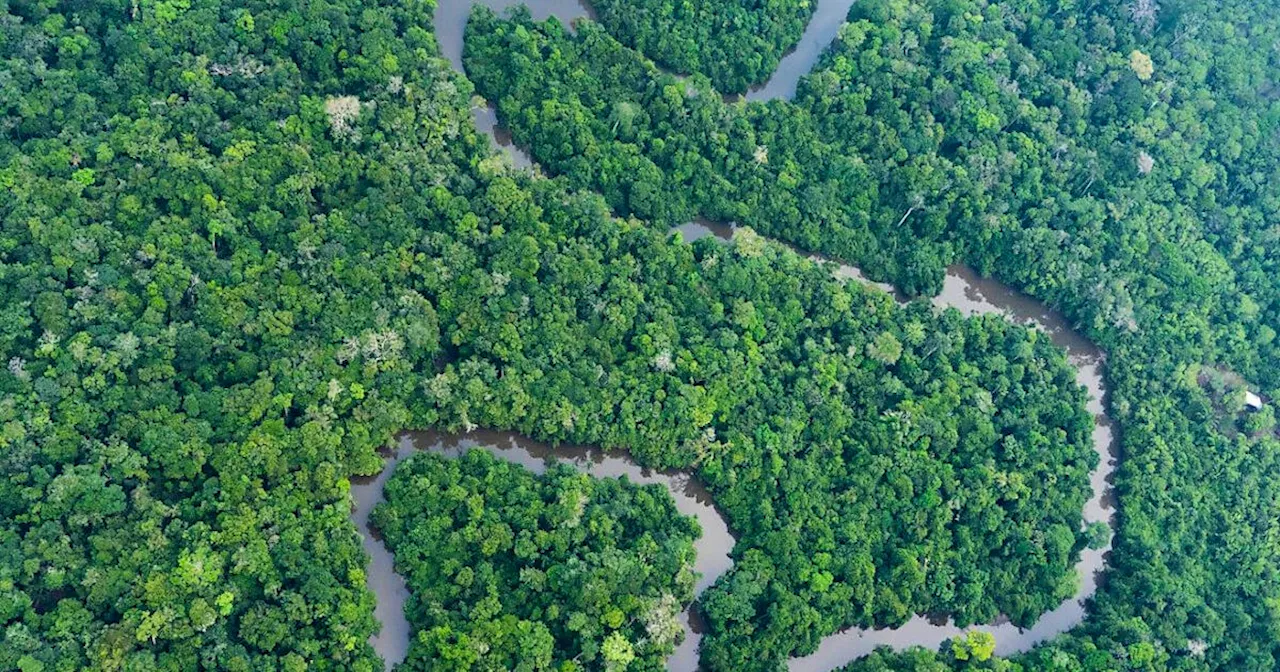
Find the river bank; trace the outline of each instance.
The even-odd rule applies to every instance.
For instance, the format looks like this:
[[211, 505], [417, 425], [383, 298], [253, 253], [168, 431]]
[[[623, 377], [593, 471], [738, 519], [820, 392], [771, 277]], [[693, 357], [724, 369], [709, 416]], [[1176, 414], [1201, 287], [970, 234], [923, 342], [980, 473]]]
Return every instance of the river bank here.
[[[379, 476], [352, 485], [356, 506], [352, 518], [365, 537], [365, 548], [373, 558], [369, 570], [369, 587], [379, 597], [376, 613], [384, 628], [371, 642], [389, 665], [404, 658], [412, 634], [402, 612], [407, 593], [388, 552], [367, 527], [369, 512], [381, 498], [382, 484], [399, 461], [419, 448], [454, 455], [476, 446], [540, 472], [551, 457], [572, 463], [593, 476], [628, 476], [634, 482], [667, 484], [681, 512], [699, 517], [705, 534], [698, 544], [699, 594], [729, 567], [733, 541], [725, 522], [712, 505], [709, 494], [689, 474], [652, 472], [632, 462], [628, 456], [579, 447], [551, 447], [508, 432], [475, 432], [449, 438], [435, 434], [405, 434]], [[1073, 329], [1065, 319], [1036, 300], [962, 266], [949, 267], [942, 292], [931, 300], [940, 309], [952, 307], [967, 315], [996, 314], [1014, 322], [1038, 328], [1066, 352], [1078, 382], [1089, 391], [1089, 410], [1096, 420], [1092, 441], [1100, 462], [1090, 475], [1091, 495], [1084, 508], [1084, 523], [1105, 522], [1114, 527], [1115, 507], [1109, 484], [1116, 464], [1115, 439], [1105, 406], [1104, 353]], [[1111, 545], [1103, 548], [1083, 551], [1076, 568], [1081, 584], [1075, 596], [1040, 617], [1032, 628], [1020, 629], [1007, 622], [963, 629], [917, 616], [900, 627], [871, 630], [852, 629], [825, 637], [815, 653], [788, 662], [794, 672], [827, 672], [870, 652], [879, 645], [901, 648], [916, 645], [932, 648], [971, 629], [994, 634], [999, 655], [1022, 652], [1077, 625], [1085, 616], [1084, 602], [1095, 593]], [[821, 1], [799, 45], [786, 56], [770, 81], [747, 94], [748, 101], [792, 96], [799, 78], [810, 70], [837, 32], [852, 0]], [[461, 72], [462, 38], [472, 2], [465, 0], [441, 0], [436, 11], [437, 38], [444, 56]], [[555, 16], [563, 22], [591, 15], [590, 7], [577, 0], [532, 0], [527, 3], [535, 20]], [[498, 126], [492, 108], [475, 108], [477, 127], [491, 136], [518, 168], [533, 164]], [[670, 670], [696, 671], [699, 634], [686, 611], [684, 641], [667, 663]], [[697, 221], [676, 228], [688, 242], [710, 235], [727, 241], [735, 230], [731, 225]], [[815, 261], [831, 264], [836, 277], [872, 284], [902, 300], [891, 286], [870, 281], [855, 267], [812, 256]], [[497, 11], [518, 4], [517, 0], [486, 0], [482, 3]]]

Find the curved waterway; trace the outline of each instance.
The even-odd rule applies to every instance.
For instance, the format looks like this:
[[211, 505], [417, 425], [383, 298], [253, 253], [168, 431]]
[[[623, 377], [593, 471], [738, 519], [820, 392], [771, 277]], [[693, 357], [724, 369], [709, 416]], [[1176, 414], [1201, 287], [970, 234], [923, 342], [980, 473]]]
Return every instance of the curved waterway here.
[[[375, 614], [383, 628], [370, 642], [390, 667], [405, 658], [412, 634], [403, 610], [408, 593], [402, 578], [395, 572], [392, 556], [368, 525], [370, 512], [382, 498], [383, 485], [398, 462], [419, 449], [454, 457], [471, 448], [480, 448], [541, 473], [552, 458], [569, 463], [596, 477], [627, 476], [632, 482], [666, 484], [681, 512], [698, 518], [704, 534], [697, 544], [698, 595], [731, 566], [730, 553], [735, 542], [706, 490], [688, 474], [657, 472], [641, 467], [624, 454], [605, 454], [595, 449], [567, 446], [553, 447], [510, 433], [481, 431], [455, 437], [423, 432], [402, 435], [380, 475], [353, 481], [353, 521], [364, 536], [364, 547], [372, 558], [366, 580], [378, 599]], [[1092, 493], [1084, 508], [1084, 522], [1104, 521], [1114, 526], [1114, 505], [1109, 484], [1117, 460], [1111, 422], [1105, 412], [1104, 355], [1061, 316], [1031, 298], [961, 266], [949, 267], [943, 290], [932, 302], [940, 308], [953, 307], [968, 315], [996, 313], [1016, 323], [1037, 327], [1066, 352], [1079, 381], [1089, 392], [1089, 409], [1096, 419], [1093, 440], [1100, 462], [1090, 475]], [[825, 637], [813, 654], [788, 661], [793, 672], [828, 672], [885, 645], [898, 649], [917, 645], [932, 649], [967, 631], [978, 630], [994, 634], [999, 656], [1020, 652], [1070, 629], [1085, 617], [1085, 601], [1095, 593], [1110, 547], [1083, 551], [1076, 569], [1081, 582], [1077, 594], [1041, 617], [1031, 628], [1020, 629], [1007, 622], [963, 629], [917, 616], [900, 627], [870, 630], [852, 629]], [[853, 0], [819, 0], [813, 17], [800, 42], [784, 59], [768, 82], [747, 92], [748, 101], [792, 97], [800, 77], [809, 72], [838, 32]], [[462, 40], [472, 0], [439, 0], [435, 15], [437, 38], [444, 56], [461, 72]], [[524, 0], [535, 20], [555, 16], [565, 23], [594, 14], [582, 0]], [[519, 168], [533, 165], [526, 153], [512, 145], [489, 106], [474, 109], [478, 129], [487, 133]], [[685, 672], [697, 670], [698, 624], [688, 611], [683, 616], [685, 639], [667, 663], [670, 670]], [[686, 241], [708, 236], [729, 240], [733, 226], [697, 220], [678, 228]], [[836, 276], [877, 286], [902, 301], [891, 286], [869, 281], [856, 267], [830, 262]], [[498, 11], [519, 4], [521, 0], [480, 0], [483, 4]]]
[[[1083, 510], [1084, 523], [1105, 522], [1114, 529], [1115, 501], [1109, 484], [1117, 462], [1115, 438], [1112, 423], [1106, 412], [1103, 372], [1104, 355], [1096, 346], [1073, 330], [1063, 316], [1046, 308], [1043, 304], [996, 281], [983, 278], [966, 266], [949, 267], [942, 292], [932, 300], [940, 308], [952, 307], [967, 315], [998, 314], [1016, 323], [1033, 326], [1046, 333], [1052, 342], [1065, 349], [1069, 360], [1076, 370], [1076, 379], [1089, 393], [1088, 410], [1094, 417], [1093, 443], [1100, 462], [1090, 475], [1091, 494]], [[879, 645], [899, 649], [914, 645], [935, 649], [947, 640], [969, 631], [982, 631], [994, 635], [997, 655], [1005, 656], [1022, 652], [1079, 624], [1086, 615], [1085, 602], [1095, 593], [1111, 548], [1110, 539], [1103, 549], [1084, 549], [1075, 568], [1081, 583], [1075, 595], [1041, 617], [1029, 628], [1024, 629], [1007, 622], [964, 628], [956, 627], [952, 622], [938, 623], [918, 615], [899, 628], [871, 630], [852, 629], [824, 638], [816, 653], [789, 661], [789, 669], [795, 672], [829, 671], [872, 652]], [[862, 278], [858, 269], [841, 264], [835, 269], [838, 276]]]
[[[704, 532], [698, 542], [695, 569], [701, 575], [695, 588], [698, 596], [730, 567], [734, 539], [706, 489], [685, 472], [658, 472], [637, 465], [628, 455], [575, 446], [549, 446], [509, 432], [478, 431], [458, 436], [447, 436], [429, 432], [403, 434], [380, 475], [353, 481], [353, 520], [363, 535], [364, 548], [372, 557], [366, 581], [377, 597], [376, 615], [383, 628], [370, 642], [390, 666], [405, 659], [412, 633], [403, 610], [408, 593], [403, 579], [394, 571], [393, 557], [369, 527], [369, 513], [382, 498], [383, 484], [400, 461], [420, 449], [454, 457], [476, 447], [541, 474], [550, 459], [560, 460], [596, 477], [628, 477], [633, 483], [661, 483], [670, 490], [680, 513], [697, 517]], [[952, 307], [967, 315], [998, 314], [1014, 322], [1038, 328], [1066, 352], [1079, 383], [1089, 392], [1088, 408], [1095, 418], [1093, 441], [1100, 462], [1090, 475], [1091, 495], [1083, 510], [1084, 522], [1102, 521], [1114, 526], [1114, 504], [1109, 483], [1117, 461], [1111, 422], [1105, 411], [1104, 355], [1097, 347], [1074, 331], [1063, 317], [1038, 302], [995, 281], [982, 278], [964, 265], [948, 268], [943, 290], [932, 302], [940, 309]], [[852, 629], [824, 637], [815, 653], [788, 661], [792, 672], [828, 672], [872, 652], [877, 646], [936, 648], [949, 639], [975, 629], [993, 634], [999, 656], [1019, 653], [1070, 629], [1085, 618], [1085, 603], [1095, 592], [1111, 546], [1084, 550], [1075, 568], [1081, 583], [1075, 596], [1040, 617], [1031, 628], [1021, 629], [1007, 622], [963, 628], [917, 616], [898, 628]], [[698, 647], [701, 637], [695, 612], [687, 611], [681, 616], [686, 637], [668, 661], [668, 669], [678, 672], [698, 670]], [[693, 222], [678, 229], [687, 237], [730, 237], [732, 227]], [[814, 257], [815, 261], [831, 263], [836, 277], [866, 281], [858, 269]], [[870, 283], [890, 291], [888, 285]]]
[[[1113, 423], [1106, 413], [1106, 389], [1102, 369], [1106, 357], [1098, 347], [1075, 331], [1064, 317], [1038, 301], [995, 280], [984, 278], [964, 265], [949, 266], [942, 291], [931, 302], [940, 309], [951, 307], [966, 315], [997, 314], [1015, 323], [1037, 328], [1066, 351], [1069, 363], [1075, 368], [1077, 382], [1089, 392], [1088, 410], [1096, 420], [1092, 440], [1100, 462], [1090, 475], [1091, 494], [1083, 510], [1084, 523], [1105, 522], [1114, 529], [1115, 502], [1110, 484], [1117, 460]], [[1095, 593], [1111, 547], [1110, 540], [1103, 549], [1084, 549], [1075, 569], [1081, 581], [1077, 594], [1043, 615], [1029, 628], [1020, 628], [1007, 622], [965, 628], [919, 616], [896, 628], [847, 630], [824, 638], [815, 653], [788, 661], [791, 672], [823, 672], [838, 668], [883, 646], [900, 649], [915, 645], [936, 649], [945, 641], [973, 630], [987, 632], [995, 637], [997, 654], [1003, 656], [1021, 652], [1066, 631], [1082, 621], [1085, 615], [1085, 602]], [[687, 242], [709, 237], [728, 242], [736, 229], [733, 225], [699, 220], [675, 228]], [[810, 254], [813, 261], [830, 264], [836, 278], [855, 280], [882, 289], [902, 304], [907, 300], [890, 285], [869, 281], [858, 268]]]
[[[699, 575], [694, 592], [699, 595], [732, 566], [730, 554], [735, 542], [724, 519], [713, 506], [711, 495], [702, 484], [686, 472], [655, 471], [638, 465], [624, 453], [605, 453], [597, 449], [570, 445], [550, 446], [511, 432], [479, 430], [460, 435], [444, 435], [433, 432], [404, 433], [399, 437], [396, 448], [388, 454], [383, 470], [375, 477], [353, 480], [351, 489], [355, 504], [352, 517], [363, 537], [363, 546], [372, 558], [367, 575], [368, 586], [377, 597], [375, 616], [382, 624], [382, 630], [369, 641], [386, 662], [388, 668], [405, 659], [413, 633], [403, 610], [409, 594], [404, 579], [395, 572], [393, 556], [369, 524], [370, 511], [382, 500], [385, 482], [400, 462], [417, 451], [428, 451], [456, 458], [471, 449], [483, 449], [502, 459], [522, 466], [536, 473], [543, 473], [551, 460], [571, 465], [580, 471], [596, 477], [625, 477], [635, 484], [661, 484], [669, 490], [680, 513], [695, 517], [702, 528], [702, 536], [695, 542], [696, 558], [694, 569]], [[685, 638], [667, 660], [671, 670], [697, 670], [701, 629], [696, 613], [692, 607], [680, 615]]]
[[776, 99], [790, 100], [795, 95], [799, 79], [810, 72], [828, 47], [836, 38], [855, 0], [817, 0], [817, 6], [799, 42], [784, 55], [775, 71], [766, 82], [748, 90], [745, 97], [749, 101], [762, 101]]
[[[594, 10], [583, 0], [438, 0], [434, 15], [436, 39], [442, 54], [457, 72], [465, 74], [462, 58], [465, 29], [473, 4], [481, 4], [499, 13], [504, 10], [523, 4], [529, 8], [532, 18], [536, 20], [544, 20], [553, 16], [569, 27], [576, 18], [594, 18]], [[499, 149], [509, 157], [516, 168], [529, 168], [534, 164], [527, 153], [512, 143], [509, 132], [498, 124], [495, 110], [491, 105], [475, 106], [472, 111], [477, 129], [489, 135]]]
[[[777, 68], [767, 81], [748, 90], [744, 97], [747, 101], [790, 100], [795, 94], [799, 79], [811, 71], [837, 35], [855, 0], [818, 0], [814, 13], [799, 42], [784, 55]], [[436, 38], [442, 54], [457, 72], [465, 74], [462, 59], [465, 28], [473, 4], [481, 4], [497, 12], [522, 4], [528, 7], [534, 20], [544, 20], [553, 16], [571, 29], [574, 20], [581, 18], [595, 19], [595, 12], [586, 0], [438, 0], [434, 16]], [[477, 128], [491, 137], [500, 151], [506, 154], [516, 168], [530, 168], [534, 163], [525, 151], [513, 144], [509, 132], [499, 125], [494, 108], [489, 104], [473, 107], [473, 116]], [[726, 96], [726, 100], [738, 100], [744, 96]]]

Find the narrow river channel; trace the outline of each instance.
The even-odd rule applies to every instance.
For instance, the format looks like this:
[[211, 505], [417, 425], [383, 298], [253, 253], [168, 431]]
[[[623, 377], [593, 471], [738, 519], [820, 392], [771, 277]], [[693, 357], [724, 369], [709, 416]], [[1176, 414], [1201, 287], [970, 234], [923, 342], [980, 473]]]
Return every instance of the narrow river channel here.
[[[702, 575], [695, 589], [699, 595], [730, 567], [734, 540], [705, 488], [686, 472], [656, 472], [635, 464], [625, 453], [605, 454], [596, 449], [574, 446], [549, 446], [509, 432], [479, 431], [459, 436], [419, 433], [403, 434], [380, 475], [352, 483], [355, 506], [351, 517], [364, 537], [364, 547], [372, 558], [367, 583], [378, 599], [375, 615], [383, 626], [371, 642], [389, 666], [405, 658], [412, 633], [403, 611], [408, 594], [403, 580], [394, 570], [393, 557], [368, 526], [369, 514], [382, 497], [384, 483], [399, 462], [420, 449], [453, 456], [476, 447], [540, 473], [552, 457], [598, 477], [626, 476], [635, 483], [660, 483], [669, 488], [680, 512], [697, 517], [704, 532], [697, 544], [696, 571]], [[932, 300], [940, 308], [953, 307], [968, 315], [996, 313], [1012, 321], [1042, 329], [1055, 344], [1065, 349], [1080, 384], [1089, 391], [1089, 411], [1095, 416], [1094, 447], [1101, 460], [1091, 474], [1091, 496], [1084, 507], [1085, 522], [1103, 521], [1113, 524], [1114, 509], [1109, 484], [1116, 462], [1114, 438], [1104, 405], [1103, 354], [1092, 344], [1070, 328], [1066, 320], [1032, 299], [991, 280], [983, 279], [964, 266], [949, 268], [942, 293]], [[1084, 550], [1076, 567], [1081, 583], [1076, 595], [1044, 615], [1028, 630], [1007, 623], [961, 629], [950, 623], [935, 623], [919, 615], [900, 627], [871, 630], [853, 629], [827, 636], [813, 654], [789, 661], [789, 669], [796, 672], [825, 672], [839, 667], [883, 645], [900, 648], [916, 645], [932, 648], [971, 629], [993, 633], [1000, 656], [1024, 651], [1078, 624], [1085, 615], [1084, 602], [1095, 593], [1110, 545], [1101, 550]], [[698, 625], [687, 612], [682, 616], [686, 638], [667, 663], [670, 671], [689, 672], [697, 669]], [[842, 264], [833, 269], [838, 277], [861, 279], [859, 270]], [[697, 224], [681, 228], [689, 235]]]
[[[483, 449], [498, 457], [541, 474], [553, 459], [596, 477], [626, 477], [635, 484], [661, 484], [669, 490], [680, 513], [695, 517], [703, 530], [695, 545], [697, 554], [694, 570], [700, 574], [694, 592], [699, 595], [733, 564], [729, 555], [735, 542], [724, 519], [714, 507], [710, 493], [690, 473], [655, 471], [638, 465], [623, 453], [605, 453], [595, 448], [567, 445], [553, 446], [510, 432], [478, 430], [462, 435], [444, 435], [434, 432], [405, 433], [399, 437], [395, 451], [389, 455], [383, 470], [376, 477], [356, 480], [352, 486], [355, 507], [352, 516], [363, 535], [364, 548], [373, 557], [368, 576], [368, 585], [378, 598], [375, 615], [384, 627], [370, 642], [389, 666], [405, 658], [412, 633], [403, 610], [408, 594], [403, 578], [395, 573], [392, 555], [369, 527], [369, 517], [372, 510], [383, 498], [383, 487], [388, 477], [402, 460], [421, 449], [450, 457], [457, 457], [472, 449]], [[702, 632], [693, 612], [686, 610], [681, 616], [685, 637], [668, 661], [669, 669], [694, 671], [698, 665], [698, 647]]]
[[[794, 95], [800, 78], [812, 69], [828, 46], [836, 36], [855, 0], [817, 0], [817, 5], [806, 29], [797, 45], [785, 54], [774, 73], [767, 81], [748, 90], [744, 98], [749, 101], [765, 101], [775, 99], [791, 99]], [[473, 4], [481, 4], [497, 12], [522, 4], [528, 7], [534, 20], [544, 20], [553, 16], [569, 27], [575, 19], [584, 18], [595, 19], [595, 12], [585, 0], [452, 0], [438, 0], [434, 16], [436, 35], [442, 54], [458, 72], [465, 73], [462, 61], [465, 27]], [[512, 143], [509, 133], [498, 124], [495, 109], [491, 105], [475, 107], [473, 115], [477, 128], [491, 137], [499, 149], [509, 157], [516, 168], [528, 168], [534, 163], [527, 153]], [[744, 96], [727, 96], [727, 100], [737, 100]]]
[[[603, 454], [599, 450], [569, 446], [551, 447], [511, 433], [479, 431], [456, 437], [427, 433], [403, 434], [380, 475], [353, 483], [353, 521], [364, 536], [364, 547], [371, 557], [367, 583], [377, 597], [376, 615], [383, 629], [370, 641], [389, 667], [405, 658], [412, 634], [403, 610], [408, 595], [403, 579], [395, 573], [392, 556], [368, 526], [370, 510], [381, 500], [383, 485], [398, 462], [419, 449], [454, 456], [470, 448], [480, 448], [541, 473], [552, 457], [599, 477], [626, 476], [635, 483], [661, 483], [669, 488], [680, 512], [699, 518], [704, 536], [698, 541], [696, 570], [702, 575], [696, 589], [699, 594], [731, 566], [730, 553], [735, 542], [705, 489], [689, 474], [656, 472], [640, 467], [624, 454]], [[1073, 330], [1063, 317], [1029, 297], [960, 265], [948, 269], [943, 291], [932, 301], [940, 308], [953, 307], [967, 315], [996, 313], [1014, 322], [1039, 328], [1066, 351], [1080, 384], [1090, 392], [1089, 409], [1096, 421], [1093, 440], [1100, 462], [1090, 475], [1092, 494], [1084, 509], [1084, 522], [1104, 521], [1114, 526], [1114, 508], [1109, 483], [1117, 460], [1112, 425], [1105, 411], [1104, 355], [1097, 347]], [[935, 648], [948, 639], [973, 629], [993, 633], [1000, 656], [1020, 652], [1067, 630], [1085, 618], [1084, 602], [1095, 592], [1110, 546], [1104, 549], [1083, 551], [1076, 568], [1081, 581], [1077, 594], [1024, 630], [1007, 623], [961, 629], [950, 623], [934, 623], [920, 615], [900, 627], [872, 630], [853, 629], [825, 637], [815, 653], [788, 661], [793, 672], [827, 672], [869, 653], [878, 646]], [[799, 78], [810, 70], [836, 34], [853, 0], [819, 0], [814, 17], [799, 44], [785, 57], [771, 80], [747, 93], [748, 100], [792, 97]], [[461, 72], [462, 35], [471, 6], [470, 0], [440, 0], [436, 10], [437, 38], [444, 56]], [[590, 7], [579, 0], [525, 0], [535, 20], [555, 16], [567, 24], [575, 18], [592, 16]], [[476, 108], [476, 122], [519, 167], [530, 167], [531, 161], [498, 126], [492, 108]], [[698, 627], [685, 612], [685, 640], [668, 661], [668, 668], [677, 672], [697, 670]], [[727, 240], [732, 236], [733, 226], [700, 221], [677, 227], [687, 242], [708, 235]], [[836, 277], [866, 282], [894, 294], [893, 287], [868, 281], [857, 268], [832, 263]], [[483, 4], [497, 10], [520, 4], [520, 0], [483, 0]]]
[[[1083, 516], [1086, 523], [1102, 521], [1114, 527], [1114, 503], [1110, 483], [1116, 463], [1116, 446], [1112, 423], [1105, 410], [1106, 388], [1102, 373], [1104, 355], [1097, 347], [1072, 329], [1063, 317], [1031, 298], [993, 280], [982, 278], [965, 266], [949, 267], [942, 292], [932, 300], [940, 308], [952, 307], [967, 315], [998, 313], [1016, 323], [1034, 326], [1046, 332], [1052, 342], [1066, 350], [1069, 362], [1075, 367], [1077, 382], [1089, 391], [1088, 409], [1095, 419], [1093, 442], [1100, 463], [1090, 474], [1091, 495], [1084, 508]], [[1008, 655], [1024, 651], [1073, 627], [1084, 619], [1086, 601], [1096, 590], [1110, 550], [1110, 541], [1105, 547], [1097, 550], [1085, 549], [1076, 567], [1081, 583], [1076, 595], [1040, 617], [1031, 628], [1020, 629], [1009, 622], [961, 629], [950, 623], [935, 623], [919, 615], [898, 628], [874, 630], [850, 630], [824, 638], [816, 653], [789, 661], [789, 669], [795, 672], [822, 672], [839, 667], [884, 645], [899, 649], [914, 645], [935, 649], [947, 640], [970, 630], [985, 631], [995, 636], [997, 655]], [[861, 273], [851, 267], [839, 266], [836, 274], [860, 277]]]
[[[931, 300], [940, 310], [951, 306], [966, 315], [997, 314], [1017, 324], [1032, 326], [1046, 333], [1054, 344], [1063, 348], [1076, 372], [1077, 382], [1089, 392], [1088, 411], [1094, 416], [1095, 424], [1092, 440], [1100, 462], [1090, 475], [1091, 495], [1083, 510], [1084, 522], [1105, 522], [1114, 528], [1114, 498], [1109, 484], [1118, 459], [1112, 422], [1106, 412], [1106, 388], [1103, 376], [1104, 352], [1073, 329], [1066, 318], [1036, 300], [994, 280], [983, 278], [966, 266], [958, 265], [948, 268], [941, 293]], [[974, 629], [995, 635], [997, 655], [1007, 655], [1025, 651], [1037, 644], [1066, 631], [1085, 618], [1085, 601], [1095, 593], [1110, 550], [1110, 542], [1100, 550], [1085, 549], [1076, 567], [1081, 583], [1076, 595], [1040, 617], [1031, 628], [1021, 629], [1008, 622], [960, 629], [949, 622], [937, 623], [919, 615], [900, 627], [870, 630], [852, 629], [823, 638], [816, 653], [789, 661], [791, 672], [827, 672], [872, 652], [878, 645], [901, 649], [914, 645], [935, 649], [947, 640]], [[676, 228], [687, 242], [710, 236], [726, 242], [733, 236], [733, 225], [696, 221]], [[893, 295], [901, 304], [905, 300], [889, 285], [869, 281], [858, 268], [811, 255], [812, 260], [832, 264], [834, 276], [873, 285]]]

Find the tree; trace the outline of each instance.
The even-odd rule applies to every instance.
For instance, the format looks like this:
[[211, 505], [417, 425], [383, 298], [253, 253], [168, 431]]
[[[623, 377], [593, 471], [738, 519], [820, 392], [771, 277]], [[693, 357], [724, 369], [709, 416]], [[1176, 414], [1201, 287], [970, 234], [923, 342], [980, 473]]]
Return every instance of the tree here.
[[964, 637], [951, 640], [951, 651], [956, 660], [963, 661], [985, 662], [991, 658], [995, 649], [995, 639], [991, 634], [983, 631], [971, 630]]
[[611, 672], [623, 672], [636, 657], [632, 646], [620, 633], [614, 631], [604, 641], [602, 647], [602, 653], [605, 664], [605, 669]]
[[903, 348], [896, 336], [889, 332], [881, 332], [873, 342], [867, 345], [867, 355], [887, 366], [891, 366], [897, 362], [902, 354]]
[[1140, 80], [1145, 81], [1150, 80], [1154, 72], [1154, 66], [1150, 56], [1136, 49], [1130, 55], [1130, 67], [1135, 74]]

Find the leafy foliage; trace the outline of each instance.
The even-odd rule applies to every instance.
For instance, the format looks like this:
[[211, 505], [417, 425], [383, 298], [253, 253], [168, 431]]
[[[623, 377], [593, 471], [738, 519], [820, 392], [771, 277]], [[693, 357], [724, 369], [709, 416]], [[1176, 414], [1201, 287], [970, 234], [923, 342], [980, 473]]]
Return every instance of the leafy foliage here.
[[676, 3], [671, 0], [592, 0], [591, 4], [603, 26], [621, 41], [667, 68], [680, 73], [698, 73], [706, 75], [721, 90], [727, 93], [742, 93], [750, 86], [764, 82], [776, 68], [781, 58], [800, 38], [814, 10], [816, 0], [695, 0]]
[[[1277, 471], [1271, 409], [1237, 419], [1196, 381], [1205, 368], [1231, 370], [1274, 399], [1280, 379], [1276, 336], [1275, 227], [1278, 105], [1274, 83], [1280, 22], [1273, 2], [1132, 2], [870, 0], [858, 3], [819, 67], [800, 83], [795, 101], [726, 105], [704, 79], [675, 80], [590, 24], [571, 37], [555, 23], [534, 24], [518, 13], [507, 22], [481, 11], [474, 18], [467, 68], [513, 132], [543, 166], [575, 185], [600, 190], [614, 209], [668, 226], [696, 216], [741, 223], [805, 249], [848, 261], [912, 294], [936, 292], [946, 264], [962, 260], [1061, 309], [1109, 353], [1107, 372], [1125, 457], [1116, 483], [1123, 508], [1110, 573], [1083, 628], [1014, 662], [992, 659], [990, 665], [1054, 670], [1140, 668], [1273, 669], [1280, 588], [1271, 572]], [[502, 70], [486, 66], [498, 51], [511, 54]], [[883, 655], [852, 667], [881, 670]], [[615, 124], [610, 112], [626, 107], [626, 123]]]
[[660, 71], [590, 22], [580, 24], [578, 36], [571, 36], [556, 20], [536, 24], [517, 8], [509, 24], [485, 8], [475, 8], [464, 51], [468, 71], [481, 93], [493, 102], [514, 136], [544, 168], [566, 177], [574, 187], [599, 191], [616, 211], [668, 228], [701, 216], [714, 221], [734, 221], [776, 239], [858, 263], [875, 276], [893, 279], [897, 287], [912, 294], [934, 292], [941, 286], [944, 264], [955, 256], [954, 243], [917, 235], [917, 227], [939, 228], [945, 222], [922, 211], [909, 218], [881, 192], [890, 188], [876, 180], [865, 160], [821, 139], [809, 117], [789, 103], [729, 104], [701, 76], [682, 80]]
[[[741, 536], [735, 567], [705, 598], [712, 629], [703, 660], [716, 669], [767, 669], [842, 625], [900, 622], [908, 613], [943, 612], [969, 623], [1004, 613], [1025, 624], [1069, 592], [1090, 459], [1088, 415], [1060, 352], [1023, 328], [893, 302], [768, 243], [682, 245], [664, 232], [697, 212], [854, 262], [914, 294], [936, 290], [945, 264], [961, 258], [1063, 309], [1109, 351], [1108, 371], [1125, 457], [1116, 482], [1123, 507], [1110, 574], [1081, 629], [1015, 660], [983, 659], [988, 643], [966, 641], [941, 653], [875, 654], [854, 669], [1274, 669], [1280, 598], [1274, 571], [1278, 463], [1273, 414], [1244, 415], [1200, 384], [1203, 370], [1233, 370], [1274, 398], [1280, 386], [1276, 226], [1275, 3], [1110, 3], [877, 0], [860, 1], [836, 44], [793, 102], [726, 106], [704, 77], [675, 81], [589, 23], [572, 39], [554, 22], [474, 20], [467, 65], [516, 135], [559, 180], [512, 174], [469, 122], [470, 86], [437, 58], [427, 2], [9, 1], [0, 8], [0, 493], [0, 668], [376, 670], [371, 606], [345, 478], [380, 468], [374, 450], [398, 428], [479, 424], [630, 451], [649, 466], [696, 467]], [[615, 666], [652, 658], [617, 632], [593, 641]], [[725, 52], [701, 71], [741, 72]], [[652, 223], [610, 217], [604, 204]]]
[[[1029, 619], [1067, 591], [1091, 457], [1083, 398], [1058, 350], [1027, 329], [916, 306], [904, 311], [873, 290], [839, 284], [820, 266], [764, 242], [690, 247], [639, 223], [611, 218], [601, 199], [508, 170], [470, 123], [471, 88], [437, 57], [426, 3], [328, 1], [226, 4], [214, 1], [9, 3], [0, 26], [0, 180], [10, 197], [0, 201], [0, 495], [0, 668], [374, 670], [380, 664], [366, 640], [375, 627], [357, 534], [349, 521], [348, 476], [380, 469], [375, 450], [400, 428], [486, 426], [630, 451], [649, 466], [697, 467], [742, 534], [740, 569], [716, 590], [719, 618], [742, 636], [769, 618], [769, 661], [837, 626], [935, 608], [982, 620], [1002, 610]], [[889, 331], [903, 346], [895, 361], [869, 358], [867, 346]], [[643, 651], [607, 636], [599, 648], [617, 662]], [[1013, 578], [1028, 588], [1016, 596], [987, 587]]]
[[371, 519], [396, 557], [397, 571], [406, 577], [413, 600], [406, 608], [418, 633], [402, 669], [443, 670], [598, 669], [661, 670], [681, 633], [677, 615], [693, 600], [693, 542], [700, 533], [695, 519], [679, 515], [663, 486], [636, 487], [625, 480], [592, 478], [559, 464], [540, 477], [476, 449], [456, 460], [424, 452], [399, 465], [385, 488], [387, 500], [376, 508]]

